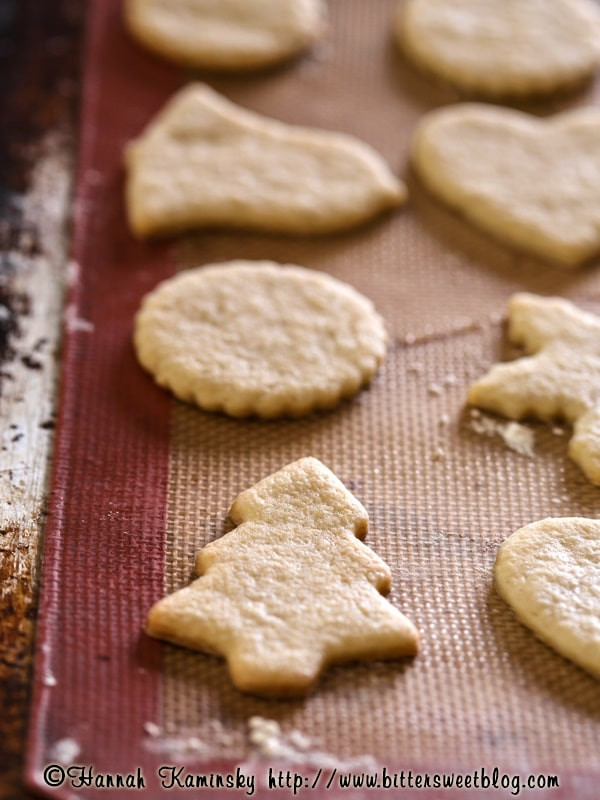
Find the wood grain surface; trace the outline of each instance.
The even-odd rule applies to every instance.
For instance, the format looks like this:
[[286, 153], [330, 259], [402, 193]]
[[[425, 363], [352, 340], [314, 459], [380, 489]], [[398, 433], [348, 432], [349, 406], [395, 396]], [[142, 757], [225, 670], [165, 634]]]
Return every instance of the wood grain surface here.
[[39, 564], [54, 422], [64, 287], [68, 279], [69, 217], [72, 180], [75, 159], [81, 40], [84, 12], [84, 0], [1, 0], [0, 9], [0, 416], [3, 425], [0, 449], [0, 594], [0, 799], [27, 797], [21, 781], [22, 757], [28, 714], [30, 674], [35, 627]]

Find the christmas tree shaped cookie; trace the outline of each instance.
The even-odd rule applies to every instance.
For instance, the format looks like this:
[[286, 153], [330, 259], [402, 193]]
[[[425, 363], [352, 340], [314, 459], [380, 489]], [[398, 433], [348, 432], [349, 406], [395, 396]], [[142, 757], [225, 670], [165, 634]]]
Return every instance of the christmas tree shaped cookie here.
[[368, 531], [368, 517], [362, 505], [320, 461], [311, 457], [295, 461], [239, 495], [229, 513], [237, 528], [204, 547], [195, 564], [200, 577], [190, 585], [162, 599], [150, 610], [146, 630], [150, 635], [183, 646], [226, 657], [233, 684], [241, 690], [271, 696], [303, 695], [328, 665], [351, 660], [390, 659], [417, 654], [419, 643], [418, 631], [405, 616], [381, 596], [390, 589], [391, 575], [388, 566], [361, 541]]

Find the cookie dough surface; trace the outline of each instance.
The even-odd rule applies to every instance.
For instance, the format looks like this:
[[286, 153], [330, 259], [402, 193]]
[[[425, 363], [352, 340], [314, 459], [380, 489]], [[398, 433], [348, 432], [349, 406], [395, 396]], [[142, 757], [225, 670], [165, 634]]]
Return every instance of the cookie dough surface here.
[[581, 108], [544, 119], [506, 108], [466, 103], [432, 111], [422, 119], [414, 135], [411, 154], [414, 167], [429, 190], [472, 222], [506, 243], [567, 268], [574, 268], [600, 253], [600, 107]]
[[548, 93], [579, 83], [594, 73], [600, 62], [600, 8], [593, 0], [430, 0], [404, 0], [399, 4], [395, 25], [396, 38], [406, 53], [417, 65], [465, 90], [491, 96]]
[[127, 181], [126, 204], [131, 230], [141, 238], [199, 227], [238, 228], [276, 233], [310, 235], [343, 230], [360, 224], [406, 200], [406, 187], [391, 172], [381, 157], [368, 145], [348, 135], [291, 125], [260, 115], [236, 105], [204, 84], [194, 83], [181, 90], [126, 150]]
[[325, 25], [323, 0], [126, 0], [124, 7], [125, 20], [129, 30], [138, 41], [159, 55], [182, 65], [200, 68], [224, 70], [241, 70], [267, 67], [298, 54], [313, 43], [323, 32]]
[[566, 299], [542, 297], [520, 292], [512, 297], [509, 304], [509, 337], [512, 342], [523, 347], [528, 355], [511, 362], [494, 365], [488, 373], [469, 388], [468, 399], [470, 403], [514, 419], [533, 416], [543, 420], [563, 419], [573, 424], [573, 435], [569, 443], [569, 454], [593, 483], [600, 486], [600, 316], [583, 311]]
[[354, 394], [369, 381], [385, 357], [387, 338], [383, 321], [368, 299], [349, 285], [323, 273], [296, 266], [262, 262], [236, 261], [209, 265], [183, 272], [164, 282], [145, 298], [136, 317], [134, 340], [140, 363], [151, 372], [159, 385], [169, 388], [179, 399], [197, 403], [202, 409], [238, 416], [257, 415], [261, 417], [296, 416], [334, 406], [343, 398]]
[[391, 576], [388, 566], [360, 540], [367, 534], [368, 518], [365, 509], [328, 468], [311, 456], [292, 463], [243, 492], [234, 503], [229, 516], [238, 527], [205, 547], [197, 558], [197, 572], [202, 576], [190, 585], [159, 601], [150, 611], [147, 623], [148, 634], [183, 646], [225, 656], [233, 682], [241, 690], [265, 695], [292, 696], [308, 692], [327, 665], [351, 660], [390, 659], [416, 654], [419, 646], [419, 633], [405, 616], [381, 596], [390, 589]]
[[558, 652], [600, 679], [600, 521], [583, 518], [548, 518], [523, 527], [510, 536], [500, 548], [495, 565], [495, 581], [500, 594], [514, 610], [521, 621]]

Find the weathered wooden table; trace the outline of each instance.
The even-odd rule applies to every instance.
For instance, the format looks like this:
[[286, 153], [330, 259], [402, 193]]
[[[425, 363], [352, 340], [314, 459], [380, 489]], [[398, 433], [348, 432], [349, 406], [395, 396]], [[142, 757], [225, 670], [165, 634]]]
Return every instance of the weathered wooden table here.
[[68, 277], [70, 199], [75, 158], [80, 64], [80, 46], [85, 4], [79, 0], [1, 0], [0, 7], [0, 398], [2, 438], [0, 453], [0, 625], [2, 646], [0, 660], [0, 798], [26, 797], [21, 780], [22, 755], [28, 712], [32, 647], [35, 624], [40, 550], [52, 444], [58, 371], [63, 293]]

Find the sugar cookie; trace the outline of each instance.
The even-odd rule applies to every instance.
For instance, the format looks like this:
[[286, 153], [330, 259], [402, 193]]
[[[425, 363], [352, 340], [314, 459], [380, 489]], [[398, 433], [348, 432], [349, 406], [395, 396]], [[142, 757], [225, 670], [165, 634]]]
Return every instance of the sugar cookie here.
[[523, 346], [528, 356], [507, 363], [494, 365], [485, 376], [470, 387], [467, 398], [470, 403], [514, 419], [534, 416], [543, 420], [564, 419], [574, 425], [574, 433], [569, 444], [569, 454], [593, 484], [600, 485], [600, 317], [581, 310], [565, 299], [539, 297], [525, 292], [512, 296], [509, 305], [509, 337], [512, 342]]
[[353, 395], [369, 381], [385, 357], [387, 338], [383, 321], [369, 300], [347, 284], [327, 274], [297, 266], [262, 262], [235, 261], [187, 270], [159, 285], [143, 302], [136, 318], [134, 339], [139, 360], [161, 386], [167, 387], [182, 400], [194, 402], [204, 409], [239, 416], [257, 415], [261, 417], [296, 416], [335, 406], [342, 398]]
[[191, 67], [233, 71], [267, 67], [298, 54], [313, 43], [323, 32], [325, 15], [322, 0], [126, 0], [124, 7], [125, 22], [129, 30], [138, 41], [156, 53], [174, 62]]
[[420, 636], [411, 622], [381, 595], [390, 589], [391, 575], [388, 566], [361, 541], [369, 529], [367, 511], [330, 470], [314, 457], [297, 460], [238, 495], [229, 513], [237, 528], [207, 545], [199, 554], [196, 566], [200, 579], [159, 601], [149, 612], [146, 631], [152, 636], [183, 646], [225, 656], [233, 682], [241, 690], [266, 695], [290, 696], [304, 694], [328, 665], [347, 661], [397, 658], [417, 653]]
[[526, 95], [551, 92], [580, 83], [593, 74], [600, 62], [600, 8], [593, 0], [448, 0], [404, 0], [399, 4], [395, 24], [395, 35], [401, 46], [411, 60], [432, 74], [465, 90], [489, 96]]
[[353, 227], [405, 201], [406, 189], [372, 148], [348, 135], [286, 124], [242, 108], [203, 84], [194, 83], [177, 93], [137, 140], [128, 145], [125, 156], [127, 169], [126, 202], [131, 230], [140, 237], [171, 233], [194, 227], [230, 227], [286, 234], [321, 234]]
[[500, 547], [495, 566], [495, 580], [499, 593], [514, 610], [521, 621], [558, 652], [600, 678], [600, 521], [576, 517], [544, 519], [525, 526], [511, 535]]
[[546, 120], [522, 112], [480, 104], [459, 104], [431, 112], [422, 119], [415, 134], [412, 147], [412, 160], [417, 172], [430, 190], [470, 220], [505, 242], [571, 269], [600, 253], [600, 108], [590, 107], [562, 113]]

